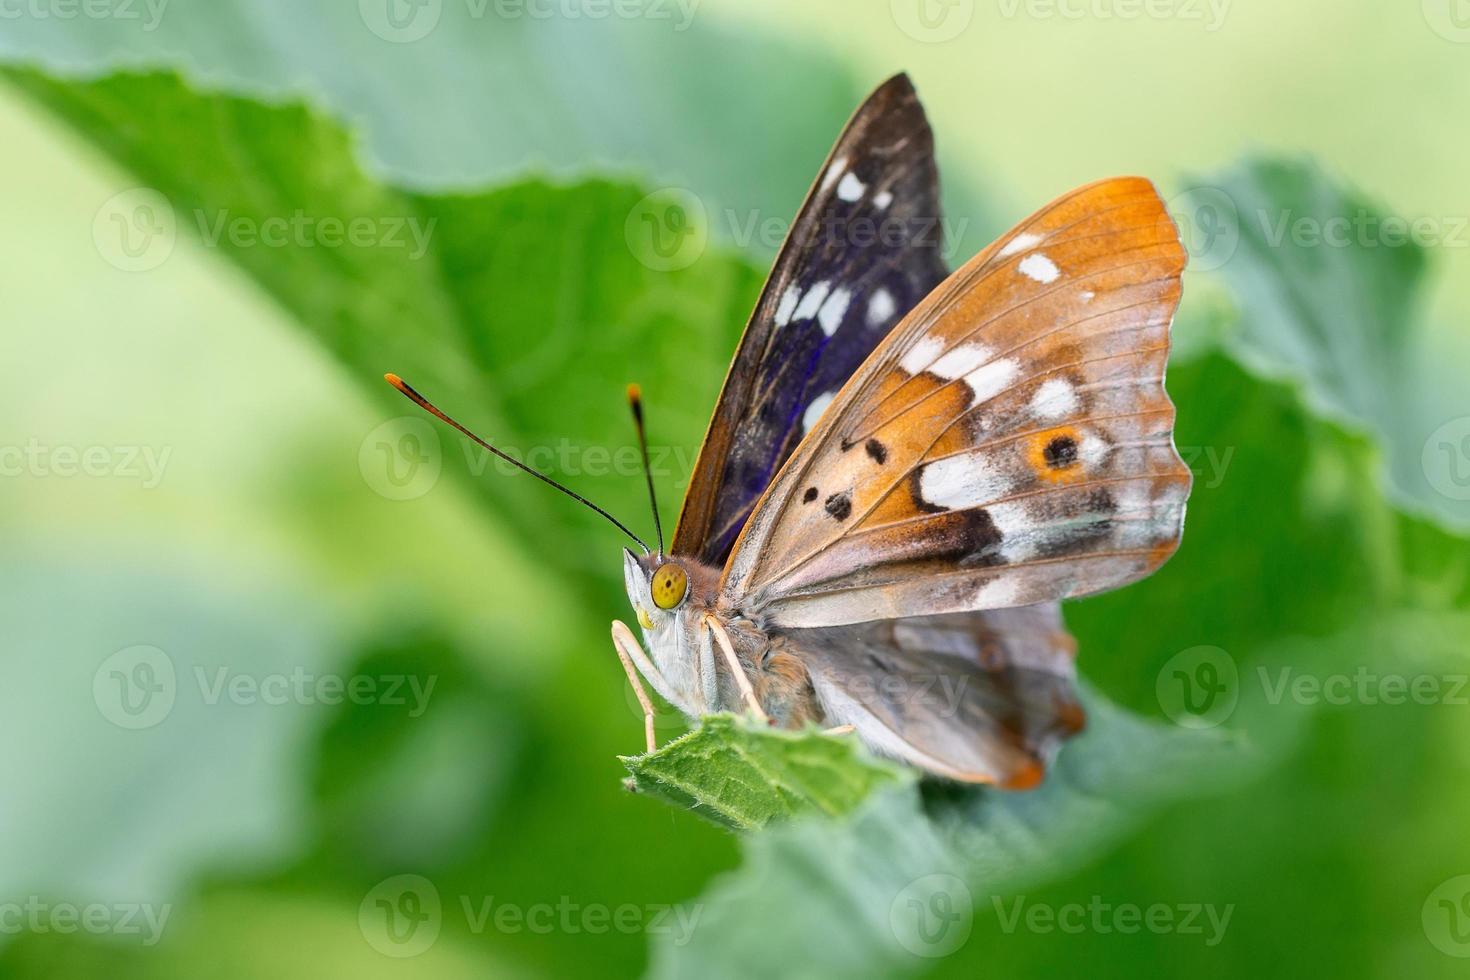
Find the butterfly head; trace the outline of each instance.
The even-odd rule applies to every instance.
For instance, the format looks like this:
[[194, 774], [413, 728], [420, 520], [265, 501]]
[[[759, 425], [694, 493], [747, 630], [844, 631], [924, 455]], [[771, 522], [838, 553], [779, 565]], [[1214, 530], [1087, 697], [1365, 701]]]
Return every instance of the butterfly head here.
[[630, 601], [634, 607], [640, 624], [646, 630], [655, 630], [666, 623], [685, 606], [694, 590], [689, 568], [681, 561], [656, 554], [635, 555], [631, 550], [624, 549], [625, 584]]

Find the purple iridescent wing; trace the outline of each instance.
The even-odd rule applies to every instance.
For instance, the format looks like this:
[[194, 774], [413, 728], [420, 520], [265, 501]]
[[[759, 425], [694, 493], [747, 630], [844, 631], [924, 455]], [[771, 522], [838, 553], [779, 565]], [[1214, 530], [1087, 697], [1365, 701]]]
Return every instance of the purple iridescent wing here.
[[925, 115], [906, 74], [888, 80], [859, 108], [837, 142], [795, 221], [739, 344], [698, 459], [671, 549], [721, 567], [760, 495], [835, 394], [899, 320], [945, 278], [933, 137]]

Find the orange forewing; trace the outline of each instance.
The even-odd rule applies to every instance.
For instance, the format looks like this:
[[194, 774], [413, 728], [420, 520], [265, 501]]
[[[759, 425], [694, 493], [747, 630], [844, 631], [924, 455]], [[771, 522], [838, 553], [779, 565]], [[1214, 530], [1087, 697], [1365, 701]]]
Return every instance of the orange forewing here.
[[1150, 181], [1121, 177], [1082, 187], [1034, 214], [944, 282], [889, 335], [837, 397], [761, 499], [734, 550], [722, 583], [727, 600], [772, 625], [808, 627], [1030, 604], [1114, 588], [1153, 572], [1176, 549], [1191, 476], [1172, 445], [1173, 408], [1162, 386], [1171, 325], [1186, 257], [1172, 222]]

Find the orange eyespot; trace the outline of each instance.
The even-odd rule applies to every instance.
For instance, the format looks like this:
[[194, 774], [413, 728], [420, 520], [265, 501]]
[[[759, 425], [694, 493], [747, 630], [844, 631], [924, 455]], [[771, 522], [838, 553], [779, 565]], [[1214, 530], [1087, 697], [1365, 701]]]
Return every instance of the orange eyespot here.
[[655, 572], [650, 583], [650, 588], [654, 604], [664, 610], [672, 610], [682, 603], [687, 594], [689, 587], [688, 575], [678, 563], [668, 562], [659, 567]]

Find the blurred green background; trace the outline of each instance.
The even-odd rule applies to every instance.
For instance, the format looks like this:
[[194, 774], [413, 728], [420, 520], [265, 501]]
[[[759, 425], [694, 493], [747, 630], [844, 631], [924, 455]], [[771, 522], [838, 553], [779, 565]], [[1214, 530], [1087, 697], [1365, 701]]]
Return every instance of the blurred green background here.
[[[1457, 0], [1266, 3], [1259, 0], [702, 0], [371, 0], [305, 6], [285, 0], [25, 0], [0, 18], [3, 330], [0, 334], [0, 497], [3, 756], [0, 760], [0, 975], [22, 977], [775, 976], [1462, 976], [1470, 949], [1469, 751], [1470, 505], [1470, 234], [1463, 162], [1470, 147], [1470, 10]], [[623, 790], [619, 755], [641, 748], [640, 714], [607, 641], [607, 620], [628, 615], [613, 532], [412, 416], [379, 376], [396, 370], [473, 425], [646, 528], [621, 386], [644, 383], [665, 518], [673, 514], [722, 375], [779, 237], [842, 123], [868, 89], [896, 70], [910, 71], [934, 123], [957, 265], [1011, 223], [1080, 182], [1135, 171], [1160, 183], [1194, 252], [1170, 384], [1197, 477], [1183, 549], [1154, 580], [1069, 607], [1095, 719], [1047, 789], [1023, 799], [903, 787], [856, 816], [735, 836], [684, 810]], [[670, 268], [637, 236], [641, 216], [671, 199], [688, 206], [698, 235]], [[1178, 672], [1221, 680], [1228, 703], [1199, 715], [1169, 686]], [[899, 923], [915, 895], [944, 938], [919, 943]], [[385, 931], [385, 906], [427, 924], [407, 943]], [[1171, 918], [1131, 929], [1115, 910], [1158, 907]], [[1416, 229], [1412, 243], [1382, 231], [1384, 217]], [[1392, 676], [1424, 692], [1391, 704]]]

